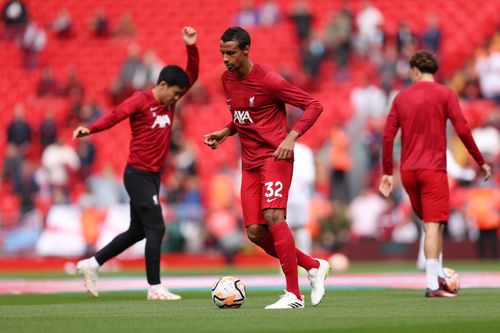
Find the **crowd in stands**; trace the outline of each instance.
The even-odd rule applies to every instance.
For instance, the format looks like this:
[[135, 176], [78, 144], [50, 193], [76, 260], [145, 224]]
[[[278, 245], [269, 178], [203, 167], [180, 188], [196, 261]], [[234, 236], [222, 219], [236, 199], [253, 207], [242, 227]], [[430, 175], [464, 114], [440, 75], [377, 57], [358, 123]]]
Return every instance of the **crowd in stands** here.
[[[351, 112], [328, 128], [329, 136], [315, 152], [316, 168], [316, 186], [311, 203], [310, 229], [317, 247], [334, 252], [349, 243], [368, 239], [411, 244], [417, 242], [421, 232], [399, 180], [391, 200], [385, 200], [376, 192], [381, 169], [380, 153], [385, 117], [396, 94], [410, 84], [408, 59], [417, 49], [428, 49], [440, 57], [443, 35], [437, 14], [429, 14], [424, 31], [413, 31], [411, 18], [399, 22], [395, 35], [384, 30], [384, 13], [367, 0], [355, 11], [348, 1], [343, 1], [339, 10], [331, 13], [329, 22], [321, 31], [314, 26], [315, 14], [307, 0], [298, 0], [287, 10], [274, 0], [260, 1], [258, 5], [246, 0], [227, 23], [250, 29], [268, 29], [283, 21], [289, 21], [295, 28], [300, 71], [281, 71], [286, 78], [292, 80], [314, 95], [326, 78], [340, 85], [352, 84], [349, 100]], [[64, 134], [79, 124], [89, 124], [101, 116], [108, 105], [117, 105], [134, 91], [147, 89], [153, 84], [165, 62], [158, 57], [154, 49], [144, 49], [133, 41], [138, 29], [130, 14], [124, 11], [117, 24], [111, 27], [105, 8], [97, 8], [88, 26], [95, 38], [123, 38], [129, 40], [127, 56], [103, 103], [101, 98], [86, 95], [86, 87], [79, 81], [78, 68], [70, 67], [65, 83], [54, 77], [50, 64], [44, 64], [42, 76], [34, 90], [39, 98], [62, 97], [68, 104], [64, 123], [56, 122], [53, 113], [48, 109], [38, 127], [34, 127], [25, 120], [27, 111], [22, 101], [16, 106], [6, 132], [6, 145], [2, 168], [2, 189], [9, 189], [16, 199], [18, 212], [9, 213], [9, 202], [3, 200], [0, 210], [0, 253], [30, 253], [49, 208], [56, 204], [78, 204], [88, 216], [98, 219], [104, 208], [128, 201], [117, 171], [108, 166], [96, 171], [93, 164], [99, 151], [91, 136], [75, 145]], [[220, 248], [230, 263], [234, 254], [245, 244], [241, 235], [242, 217], [238, 202], [239, 175], [237, 165], [224, 165], [213, 171], [205, 187], [200, 186], [199, 167], [205, 157], [200, 155], [194, 138], [186, 136], [181, 116], [174, 124], [170, 154], [165, 166], [161, 193], [167, 227], [166, 251], [203, 251], [209, 248]], [[491, 249], [497, 241], [500, 224], [500, 180], [497, 175], [490, 182], [483, 183], [453, 130], [449, 134], [449, 171], [452, 196], [450, 221], [446, 237], [458, 240], [480, 240], [480, 255], [499, 257], [500, 251]], [[450, 77], [439, 76], [439, 80], [453, 88], [462, 100], [483, 103], [478, 107], [470, 103], [464, 110], [478, 145], [494, 171], [500, 169], [500, 28]], [[42, 27], [30, 19], [30, 9], [20, 0], [9, 0], [2, 6], [3, 43], [17, 43], [22, 51], [24, 69], [30, 70], [39, 66], [38, 55], [44, 48], [48, 38], [72, 39], [78, 33], [72, 20], [76, 14], [64, 8], [55, 14], [50, 26]], [[202, 82], [193, 88], [180, 104], [178, 111], [181, 115], [185, 106], [211, 103]], [[365, 69], [361, 75], [353, 76], [352, 63]]]

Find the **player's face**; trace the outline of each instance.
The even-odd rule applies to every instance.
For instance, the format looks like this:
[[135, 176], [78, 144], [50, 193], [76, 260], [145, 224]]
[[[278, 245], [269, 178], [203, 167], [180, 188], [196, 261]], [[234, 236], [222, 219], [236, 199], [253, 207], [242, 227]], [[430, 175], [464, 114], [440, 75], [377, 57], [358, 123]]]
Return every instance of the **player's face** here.
[[161, 89], [160, 90], [159, 97], [162, 103], [166, 105], [171, 105], [178, 101], [179, 99], [186, 90], [185, 88], [182, 88], [178, 86], [169, 86], [163, 81], [160, 85]]
[[239, 48], [238, 41], [233, 41], [223, 42], [221, 39], [220, 46], [220, 51], [223, 57], [223, 61], [227, 69], [232, 72], [239, 71], [237, 70], [241, 69], [244, 63], [248, 58], [249, 46], [247, 46], [242, 50]]

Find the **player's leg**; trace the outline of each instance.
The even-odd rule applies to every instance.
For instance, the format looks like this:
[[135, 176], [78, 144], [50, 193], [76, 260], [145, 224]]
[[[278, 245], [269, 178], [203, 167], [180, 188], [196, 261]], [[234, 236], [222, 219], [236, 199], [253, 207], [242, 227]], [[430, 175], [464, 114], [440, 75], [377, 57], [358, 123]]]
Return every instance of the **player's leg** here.
[[133, 171], [140, 176], [141, 182], [135, 188], [128, 189], [131, 196], [132, 202], [141, 222], [144, 232], [146, 240], [145, 251], [146, 274], [148, 283], [150, 287], [148, 291], [148, 300], [177, 300], [182, 298], [178, 295], [173, 294], [161, 285], [160, 272], [161, 246], [165, 232], [165, 228], [162, 211], [159, 201], [160, 173], [153, 173], [140, 170]]
[[[87, 290], [92, 296], [97, 297], [98, 293], [96, 287], [97, 273], [100, 267], [106, 262], [119, 254], [137, 242], [143, 239], [145, 234], [136, 211], [131, 202], [130, 207], [130, 216], [131, 218], [128, 230], [118, 235], [104, 247], [96, 253], [93, 257], [79, 261], [77, 264], [77, 268], [80, 274], [82, 274], [84, 278], [84, 283]], [[124, 181], [127, 189], [140, 184], [134, 175], [126, 170], [124, 177]]]
[[425, 236], [424, 245], [424, 251], [426, 258], [426, 282], [427, 286], [426, 297], [454, 297], [455, 295], [448, 292], [440, 287], [439, 278], [443, 279], [442, 266], [442, 261], [440, 261], [440, 255], [442, 252], [444, 224], [448, 221], [449, 215], [449, 192], [447, 176], [446, 172], [436, 171], [418, 171], [418, 181], [421, 185], [421, 197]]

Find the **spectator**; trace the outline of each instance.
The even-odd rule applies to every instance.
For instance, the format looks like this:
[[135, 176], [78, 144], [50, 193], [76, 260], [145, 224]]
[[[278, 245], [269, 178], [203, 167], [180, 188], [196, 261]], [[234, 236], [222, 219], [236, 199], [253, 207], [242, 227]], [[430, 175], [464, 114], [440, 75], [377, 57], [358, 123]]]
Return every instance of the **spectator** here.
[[58, 38], [67, 38], [71, 37], [73, 33], [72, 28], [73, 24], [73, 20], [68, 10], [66, 9], [61, 9], [52, 23], [52, 28], [56, 34]]
[[141, 86], [144, 88], [148, 88], [155, 84], [161, 70], [165, 66], [164, 62], [159, 59], [156, 53], [153, 49], [149, 49], [151, 50], [146, 51], [143, 57], [143, 65], [141, 70], [137, 72], [136, 76], [134, 80], [136, 86]]
[[243, 0], [242, 3], [241, 8], [236, 15], [235, 20], [235, 24], [242, 27], [246, 28], [250, 28], [254, 27], [258, 25], [258, 11], [254, 7], [252, 0]]
[[345, 67], [348, 63], [350, 55], [352, 34], [352, 15], [348, 9], [349, 8], [344, 8], [343, 10], [333, 15], [331, 20], [326, 29], [326, 44], [329, 51], [332, 56], [332, 60], [340, 67]]
[[362, 84], [354, 88], [351, 93], [350, 100], [351, 105], [357, 117], [361, 119], [376, 118], [384, 117], [386, 112], [386, 96], [382, 89], [372, 83], [367, 74], [362, 79]]
[[20, 39], [21, 38], [28, 23], [29, 19], [27, 9], [23, 1], [17, 0], [8, 0], [4, 5], [2, 11], [1, 20], [5, 23], [5, 28], [3, 36], [3, 39], [11, 41]]
[[116, 204], [128, 202], [128, 196], [123, 185], [118, 180], [110, 164], [106, 164], [101, 173], [94, 173], [89, 176], [86, 181], [88, 187], [93, 197], [92, 205], [99, 208], [106, 208]]
[[110, 89], [110, 95], [114, 104], [118, 103], [131, 93], [132, 91], [142, 89], [142, 85], [144, 82], [142, 78], [143, 62], [140, 56], [140, 47], [136, 44], [131, 44], [128, 50], [128, 56], [122, 66], [120, 72], [119, 76], [115, 81]]
[[23, 34], [21, 42], [21, 46], [23, 53], [23, 65], [25, 69], [33, 69], [37, 67], [39, 62], [39, 54], [44, 48], [46, 44], [47, 40], [46, 33], [44, 29], [32, 21], [27, 27]]
[[478, 54], [478, 58], [476, 62], [476, 69], [478, 73], [481, 92], [484, 97], [492, 100], [498, 104], [500, 103], [500, 35], [492, 41], [488, 53], [483, 52]]
[[120, 17], [117, 25], [113, 30], [112, 34], [114, 37], [121, 38], [130, 38], [134, 37], [136, 30], [131, 14], [127, 12], [128, 13], [123, 13]]
[[357, 39], [358, 49], [361, 55], [364, 56], [380, 49], [384, 38], [382, 29], [382, 25], [384, 21], [384, 18], [381, 12], [367, 1], [362, 4], [363, 8], [356, 17], [356, 23], [358, 30], [358, 37]]
[[348, 178], [348, 174], [352, 167], [353, 162], [349, 154], [349, 147], [350, 145], [349, 138], [340, 124], [337, 124], [332, 129], [330, 139], [330, 150], [329, 154], [330, 160], [330, 191], [332, 200], [334, 200], [346, 204], [351, 201], [351, 193]]
[[38, 83], [37, 88], [37, 93], [38, 97], [51, 97], [55, 96], [59, 94], [59, 85], [56, 79], [53, 74], [51, 66], [45, 66], [42, 72], [42, 75]]
[[58, 128], [54, 118], [54, 114], [52, 111], [44, 112], [44, 118], [40, 125], [39, 130], [39, 134], [40, 142], [44, 150], [46, 146], [54, 143], [56, 140], [58, 132]]
[[47, 173], [49, 184], [53, 194], [53, 198], [61, 202], [66, 202], [68, 197], [71, 172], [77, 171], [80, 167], [80, 160], [74, 148], [64, 143], [63, 139], [60, 135], [54, 143], [46, 147], [42, 154], [41, 160], [42, 166]]
[[319, 32], [315, 32], [314, 35], [303, 41], [304, 45], [301, 49], [302, 66], [303, 70], [307, 76], [309, 81], [306, 85], [310, 89], [314, 89], [319, 77], [320, 73], [320, 68], [322, 63], [325, 58], [326, 54], [326, 48], [324, 43], [321, 37]]
[[66, 97], [72, 95], [81, 99], [83, 98], [85, 90], [83, 85], [80, 81], [77, 70], [75, 66], [72, 66], [69, 68], [67, 82], [64, 84], [60, 91], [61, 95]]
[[79, 157], [80, 161], [80, 167], [79, 171], [80, 179], [84, 180], [91, 175], [95, 159], [96, 151], [95, 146], [92, 141], [89, 137], [85, 137], [80, 140], [77, 147], [77, 153]]
[[26, 162], [22, 164], [20, 173], [19, 177], [15, 179], [14, 184], [14, 191], [17, 195], [20, 200], [20, 213], [21, 219], [35, 209], [35, 198], [38, 191], [38, 186], [35, 180], [34, 173], [34, 167], [31, 162]]
[[2, 178], [3, 182], [11, 182], [15, 180], [20, 178], [20, 173], [21, 167], [23, 163], [23, 158], [19, 151], [19, 149], [16, 145], [12, 144], [7, 144], [5, 154], [3, 165], [3, 169]]
[[474, 223], [479, 232], [479, 238], [477, 242], [479, 258], [484, 259], [490, 257], [496, 259], [500, 258], [500, 254], [498, 250], [498, 231], [500, 224], [500, 192], [491, 182], [486, 186], [482, 186], [478, 188], [471, 189], [469, 193], [468, 208], [467, 212], [469, 217]]
[[440, 50], [442, 32], [439, 26], [439, 20], [437, 15], [433, 14], [428, 16], [427, 21], [427, 26], [422, 36], [422, 44], [424, 49], [438, 55]]
[[261, 6], [259, 10], [259, 24], [263, 26], [270, 27], [274, 25], [279, 22], [280, 18], [280, 9], [278, 4], [273, 0], [265, 0]]
[[93, 32], [95, 36], [99, 38], [108, 37], [110, 33], [109, 28], [109, 20], [106, 13], [105, 9], [103, 7], [99, 7], [101, 8], [98, 8], [94, 16], [91, 20], [90, 23], [90, 27]]
[[7, 142], [11, 144], [16, 145], [20, 151], [21, 155], [24, 156], [29, 148], [32, 142], [32, 130], [30, 126], [25, 119], [24, 112], [24, 106], [21, 104], [16, 104], [14, 112], [14, 118], [12, 122], [8, 125], [7, 134]]
[[401, 20], [403, 21], [400, 21], [396, 36], [397, 48], [398, 53], [402, 53], [401, 52], [404, 46], [410, 44], [414, 44], [415, 40], [415, 36], [406, 20]]
[[378, 193], [369, 187], [366, 187], [361, 194], [352, 201], [349, 206], [349, 215], [351, 219], [351, 234], [356, 239], [375, 239], [380, 236], [380, 222], [383, 215], [387, 208], [387, 203]]
[[293, 5], [292, 10], [289, 17], [293, 22], [295, 26], [298, 40], [301, 42], [305, 40], [310, 36], [312, 20], [313, 20], [313, 15], [311, 9], [307, 0], [297, 0]]

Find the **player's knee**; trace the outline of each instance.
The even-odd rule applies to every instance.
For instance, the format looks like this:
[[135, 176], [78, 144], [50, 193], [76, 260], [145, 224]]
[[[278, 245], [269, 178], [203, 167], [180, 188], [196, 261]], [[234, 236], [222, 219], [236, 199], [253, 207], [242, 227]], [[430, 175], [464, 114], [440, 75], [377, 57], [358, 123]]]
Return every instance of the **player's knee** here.
[[278, 223], [284, 221], [284, 210], [282, 209], [264, 209], [263, 214], [264, 218], [267, 224], [270, 225]]
[[256, 225], [251, 225], [247, 226], [246, 231], [248, 239], [252, 242], [256, 244], [257, 244], [265, 237], [266, 233], [263, 229], [264, 229], [262, 225], [254, 224]]

